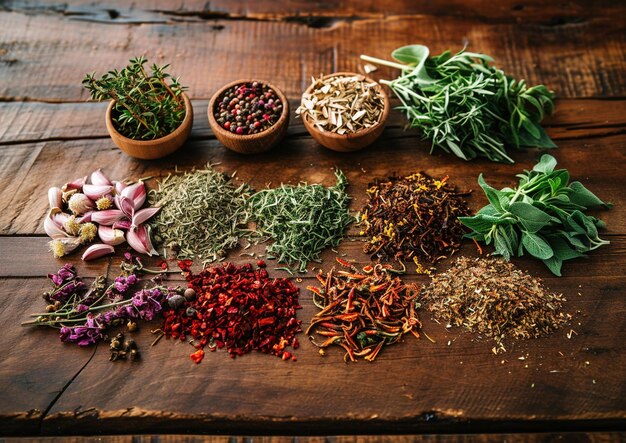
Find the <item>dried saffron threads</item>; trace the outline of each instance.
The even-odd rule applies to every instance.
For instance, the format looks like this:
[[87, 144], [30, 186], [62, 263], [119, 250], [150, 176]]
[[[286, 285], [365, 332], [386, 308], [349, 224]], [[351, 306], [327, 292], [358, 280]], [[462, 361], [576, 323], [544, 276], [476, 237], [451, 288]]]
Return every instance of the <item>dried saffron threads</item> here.
[[241, 239], [251, 239], [252, 233], [247, 228], [250, 213], [247, 202], [249, 191], [247, 184], [235, 185], [231, 177], [217, 171], [209, 164], [205, 169], [197, 170], [180, 175], [171, 175], [162, 180], [156, 189], [149, 192], [150, 201], [157, 203], [162, 209], [153, 219], [152, 225], [155, 241], [162, 246], [170, 248], [177, 253], [178, 259], [188, 259], [199, 258], [204, 264], [223, 258], [228, 250], [236, 247]]
[[360, 220], [365, 227], [359, 234], [370, 237], [363, 250], [371, 256], [373, 260], [379, 259], [385, 261], [392, 260], [401, 262], [412, 261], [416, 264], [418, 273], [431, 273], [422, 263], [432, 264], [454, 253], [460, 246], [461, 240], [466, 230], [457, 218], [470, 214], [464, 198], [470, 192], [460, 192], [447, 183], [448, 175], [441, 180], [435, 180], [422, 172], [404, 177], [391, 177], [371, 183], [367, 191], [368, 201], [361, 211]]
[[317, 274], [321, 287], [307, 287], [313, 294], [313, 302], [321, 311], [314, 316], [306, 332], [315, 346], [320, 347], [320, 354], [324, 355], [324, 349], [332, 345], [339, 346], [345, 350], [344, 361], [355, 361], [360, 357], [373, 362], [384, 346], [392, 344], [400, 340], [403, 335], [409, 332], [418, 338], [421, 325], [416, 313], [415, 300], [420, 288], [415, 284], [405, 285], [389, 265], [376, 264], [375, 266], [367, 266], [360, 271], [349, 263], [340, 259], [336, 260], [347, 269], [332, 270], [325, 275]]
[[268, 258], [276, 258], [279, 262], [298, 266], [299, 272], [306, 272], [306, 266], [309, 261], [319, 261], [320, 254], [325, 248], [337, 246], [343, 238], [346, 227], [355, 220], [347, 211], [350, 198], [346, 192], [347, 182], [345, 175], [339, 169], [335, 173], [337, 180], [336, 186], [328, 187], [318, 184], [309, 185], [302, 183], [296, 186], [282, 185], [278, 188], [259, 191], [251, 197], [250, 202], [254, 219], [257, 223], [257, 229], [275, 241], [267, 247]]
[[548, 292], [539, 279], [533, 277], [503, 259], [495, 259], [458, 257], [450, 269], [443, 273], [433, 276], [430, 285], [424, 288], [420, 296], [419, 303], [426, 306], [433, 314], [435, 319], [449, 325], [465, 328], [470, 331], [492, 337], [496, 343], [493, 352], [507, 351], [503, 342], [508, 338], [523, 339], [535, 338], [547, 335], [564, 325], [572, 317], [560, 311], [565, 298], [561, 295]]
[[211, 351], [225, 347], [233, 359], [254, 350], [275, 355], [285, 360], [295, 358], [287, 348], [297, 349], [299, 345], [296, 334], [301, 331], [301, 321], [296, 318], [296, 311], [301, 308], [298, 304], [299, 291], [288, 278], [270, 279], [264, 262], [259, 261], [256, 268], [249, 264], [240, 266], [230, 263], [220, 266], [208, 267], [196, 274], [192, 274], [190, 261], [178, 262], [189, 287], [181, 298], [179, 305], [163, 312], [165, 320], [162, 329], [166, 336], [182, 340], [191, 339], [197, 350], [189, 356], [195, 363], [200, 363], [204, 356], [204, 348], [208, 346]]

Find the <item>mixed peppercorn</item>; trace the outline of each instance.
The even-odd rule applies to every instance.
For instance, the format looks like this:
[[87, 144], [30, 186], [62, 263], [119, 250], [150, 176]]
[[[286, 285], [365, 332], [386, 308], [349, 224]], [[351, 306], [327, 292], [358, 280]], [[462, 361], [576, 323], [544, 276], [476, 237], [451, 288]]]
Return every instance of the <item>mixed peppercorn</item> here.
[[249, 135], [263, 132], [276, 123], [283, 112], [283, 104], [277, 94], [270, 86], [254, 81], [231, 87], [218, 99], [214, 116], [219, 125], [232, 133], [240, 135]]

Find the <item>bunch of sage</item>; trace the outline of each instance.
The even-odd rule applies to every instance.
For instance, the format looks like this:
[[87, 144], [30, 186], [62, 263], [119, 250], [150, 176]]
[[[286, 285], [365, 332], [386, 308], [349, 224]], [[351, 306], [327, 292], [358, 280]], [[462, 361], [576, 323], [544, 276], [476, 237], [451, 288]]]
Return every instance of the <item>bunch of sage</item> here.
[[509, 260], [511, 256], [522, 256], [524, 251], [541, 260], [555, 275], [560, 276], [562, 263], [567, 260], [581, 257], [586, 253], [610, 242], [599, 238], [598, 228], [605, 228], [604, 222], [583, 212], [590, 208], [599, 207], [610, 208], [611, 204], [605, 203], [578, 181], [570, 182], [568, 170], [554, 170], [557, 163], [553, 156], [544, 154], [532, 170], [516, 175], [520, 178], [518, 188], [504, 188], [498, 191], [487, 184], [481, 174], [477, 180], [490, 203], [478, 211], [475, 216], [458, 218], [462, 223], [474, 231], [467, 236], [488, 244], [493, 243], [498, 254]]
[[[350, 198], [346, 192], [347, 182], [345, 175], [339, 169], [335, 174], [338, 182], [332, 187], [326, 187], [320, 184], [309, 185], [305, 183], [294, 186], [284, 184], [277, 188], [259, 191], [250, 198], [250, 205], [253, 221], [255, 219], [259, 232], [275, 241], [267, 247], [268, 258], [290, 265], [298, 264], [298, 272], [306, 272], [306, 266], [308, 261], [319, 261], [320, 254], [325, 248], [337, 246], [344, 236], [345, 228], [356, 219], [347, 212]], [[284, 269], [291, 272], [290, 268]]]
[[412, 126], [420, 129], [425, 137], [432, 141], [431, 153], [436, 146], [465, 160], [483, 156], [493, 161], [514, 163], [513, 159], [507, 154], [506, 146], [556, 148], [540, 124], [545, 115], [553, 111], [553, 93], [543, 85], [528, 87], [524, 80], [517, 80], [507, 75], [501, 70], [489, 65], [494, 59], [484, 54], [461, 51], [453, 55], [448, 50], [437, 56], [429, 57], [429, 48], [421, 45], [409, 45], [397, 49], [391, 54], [397, 63], [361, 55], [363, 60], [399, 69], [403, 72], [393, 81], [381, 80], [381, 83], [389, 86], [402, 103], [400, 109], [404, 111]]

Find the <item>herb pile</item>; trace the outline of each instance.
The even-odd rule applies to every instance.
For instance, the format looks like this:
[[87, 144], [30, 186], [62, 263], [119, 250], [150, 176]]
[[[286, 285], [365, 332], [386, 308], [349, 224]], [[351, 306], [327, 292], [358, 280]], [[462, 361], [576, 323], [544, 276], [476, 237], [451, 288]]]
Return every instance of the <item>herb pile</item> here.
[[511, 338], [520, 339], [529, 339], [548, 335], [565, 324], [571, 317], [560, 310], [565, 299], [562, 295], [550, 293], [546, 290], [539, 279], [535, 279], [512, 264], [501, 259], [491, 259], [459, 257], [448, 271], [432, 277], [431, 284], [421, 291], [419, 303], [426, 306], [433, 314], [436, 320], [494, 338], [496, 345], [492, 352], [506, 351], [504, 341]]
[[317, 184], [310, 185], [303, 183], [296, 186], [282, 185], [278, 188], [259, 191], [250, 198], [252, 217], [257, 223], [257, 228], [261, 234], [268, 236], [275, 241], [267, 247], [268, 258], [276, 258], [279, 263], [298, 266], [298, 271], [306, 272], [307, 261], [319, 261], [320, 253], [327, 247], [337, 246], [343, 238], [345, 228], [355, 220], [348, 212], [349, 197], [345, 190], [347, 186], [347, 181], [342, 171], [336, 171], [337, 182], [332, 188]]
[[[316, 275], [322, 287], [307, 287], [313, 294], [313, 302], [321, 310], [313, 318], [306, 334], [314, 333], [310, 337], [313, 344], [320, 348], [320, 354], [324, 355], [324, 349], [332, 345], [339, 346], [345, 350], [344, 361], [356, 361], [359, 356], [368, 361], [374, 361], [384, 346], [390, 345], [400, 340], [403, 335], [410, 332], [418, 338], [421, 325], [415, 310], [415, 298], [419, 292], [416, 285], [405, 285], [388, 265], [377, 264], [373, 267], [368, 265], [361, 271], [344, 260], [338, 259], [339, 263], [348, 269], [336, 271], [334, 268], [324, 276], [320, 274]], [[318, 343], [316, 339], [324, 340]]]
[[464, 198], [470, 192], [460, 192], [447, 183], [447, 176], [440, 180], [435, 180], [422, 172], [404, 177], [391, 177], [373, 182], [367, 190], [368, 201], [361, 211], [360, 219], [365, 227], [361, 234], [370, 237], [363, 250], [375, 259], [400, 261], [413, 260], [421, 274], [430, 272], [421, 262], [431, 264], [452, 254], [459, 248], [462, 237], [466, 232], [458, 217], [470, 214]]
[[82, 260], [92, 260], [114, 252], [114, 246], [120, 245], [126, 242], [137, 252], [149, 255], [157, 254], [152, 245], [150, 227], [145, 223], [159, 211], [158, 207], [143, 207], [146, 200], [146, 190], [143, 182], [128, 184], [122, 181], [110, 181], [101, 170], [96, 170], [89, 177], [79, 178], [60, 187], [51, 187], [48, 192], [48, 197], [50, 209], [44, 221], [44, 230], [52, 240], [49, 244], [51, 250], [56, 259], [69, 254], [82, 245], [100, 241], [87, 248], [82, 256]]
[[179, 259], [201, 259], [203, 264], [224, 258], [227, 250], [236, 247], [242, 238], [250, 239], [253, 234], [246, 228], [251, 214], [248, 207], [249, 188], [246, 184], [236, 185], [231, 178], [215, 170], [210, 164], [205, 169], [197, 170], [178, 175], [170, 175], [158, 183], [158, 188], [149, 192], [149, 198], [152, 203], [161, 207], [161, 211], [152, 222], [155, 242], [176, 252]]
[[402, 103], [400, 109], [404, 111], [412, 126], [420, 129], [426, 138], [432, 140], [432, 149], [437, 147], [467, 161], [481, 156], [499, 162], [514, 162], [506, 150], [507, 146], [552, 148], [556, 147], [539, 123], [545, 115], [554, 111], [553, 93], [542, 85], [528, 87], [524, 80], [517, 81], [489, 64], [493, 59], [487, 55], [462, 51], [452, 55], [448, 50], [437, 56], [429, 57], [429, 49], [421, 44], [397, 48], [391, 56], [401, 63], [389, 62], [362, 55], [364, 60], [400, 69], [402, 75], [393, 81], [380, 81], [392, 89]]
[[484, 207], [473, 217], [461, 217], [461, 222], [474, 231], [467, 236], [488, 244], [493, 243], [498, 254], [509, 260], [511, 256], [522, 256], [525, 250], [532, 256], [541, 260], [556, 275], [561, 276], [561, 268], [564, 261], [584, 256], [586, 253], [610, 242], [599, 238], [598, 228], [605, 228], [604, 222], [583, 212], [589, 208], [599, 207], [610, 208], [610, 204], [605, 203], [588, 190], [578, 181], [570, 182], [568, 170], [555, 170], [556, 161], [552, 156], [544, 154], [532, 170], [516, 175], [520, 179], [517, 187], [497, 190], [488, 185], [480, 175], [478, 181], [490, 203]]
[[232, 358], [243, 355], [253, 350], [278, 356], [284, 360], [296, 358], [286, 348], [290, 346], [295, 349], [299, 347], [296, 335], [300, 330], [301, 321], [296, 319], [296, 311], [301, 308], [298, 304], [298, 290], [289, 279], [283, 278], [270, 279], [264, 262], [260, 261], [256, 269], [250, 264], [239, 266], [229, 263], [222, 266], [208, 267], [197, 274], [192, 274], [190, 261], [181, 261], [179, 264], [189, 285], [177, 306], [163, 311], [164, 321], [163, 331], [167, 337], [183, 340], [190, 338], [197, 351], [190, 356], [197, 364], [204, 358], [204, 349], [207, 345], [211, 351], [225, 347]]
[[384, 106], [384, 100], [379, 85], [374, 82], [370, 82], [361, 76], [333, 76], [326, 78], [313, 79], [313, 92], [303, 94], [301, 104], [295, 113], [310, 120], [312, 124], [322, 131], [327, 131], [342, 134], [350, 134], [377, 124], [380, 120]]
[[137, 140], [150, 140], [163, 137], [173, 132], [183, 122], [186, 112], [182, 94], [185, 87], [181, 86], [177, 78], [173, 77], [165, 71], [169, 65], [160, 67], [155, 64], [151, 66], [152, 71], [149, 75], [143, 66], [149, 61], [142, 56], [131, 59], [129, 65], [120, 71], [112, 70], [105, 74], [99, 79], [95, 79], [95, 73], [87, 74], [82, 82], [93, 98], [99, 101], [106, 100], [114, 100], [116, 104], [112, 117], [117, 130], [126, 137]]

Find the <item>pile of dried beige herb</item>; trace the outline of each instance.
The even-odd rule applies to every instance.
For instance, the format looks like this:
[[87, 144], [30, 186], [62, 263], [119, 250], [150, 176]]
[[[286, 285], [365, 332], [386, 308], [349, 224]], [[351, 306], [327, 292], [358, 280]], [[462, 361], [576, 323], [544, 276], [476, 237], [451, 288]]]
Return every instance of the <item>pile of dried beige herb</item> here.
[[426, 306], [433, 314], [434, 318], [451, 326], [464, 327], [470, 331], [492, 337], [497, 342], [492, 352], [506, 351], [503, 340], [512, 338], [519, 339], [535, 338], [548, 335], [565, 324], [572, 317], [561, 310], [565, 298], [560, 294], [551, 293], [545, 289], [540, 280], [531, 276], [514, 265], [501, 259], [497, 259], [458, 257], [451, 268], [444, 273], [434, 275], [429, 286], [422, 290], [419, 303]]
[[322, 131], [327, 131], [342, 134], [354, 133], [377, 124], [381, 118], [384, 106], [384, 101], [380, 85], [375, 82], [371, 82], [359, 75], [353, 76], [335, 76], [324, 78], [313, 79], [313, 92], [303, 94], [301, 104], [295, 112], [304, 118], [308, 118], [310, 122]]

